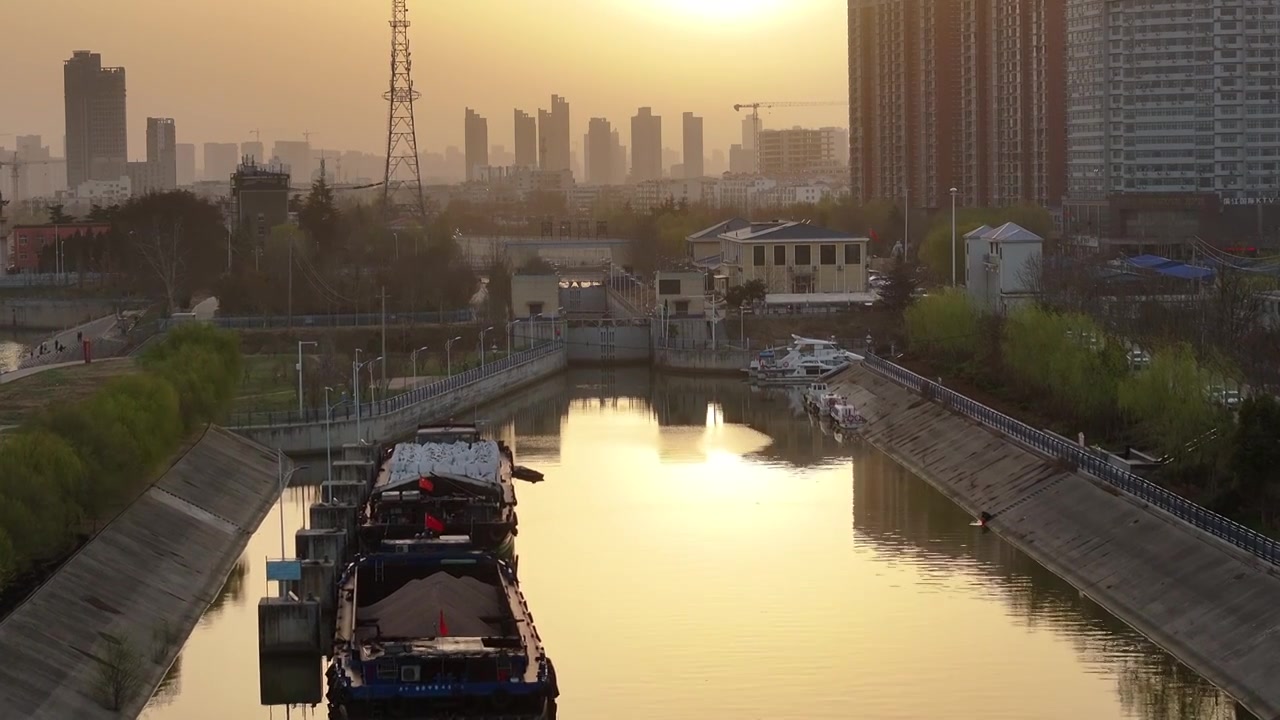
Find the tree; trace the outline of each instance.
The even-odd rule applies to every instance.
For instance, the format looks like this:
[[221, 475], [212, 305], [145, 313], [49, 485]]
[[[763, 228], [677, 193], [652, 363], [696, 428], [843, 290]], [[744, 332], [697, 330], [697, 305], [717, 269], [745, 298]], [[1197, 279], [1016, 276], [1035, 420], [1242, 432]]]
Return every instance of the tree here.
[[880, 301], [882, 305], [896, 315], [900, 315], [914, 302], [914, 294], [918, 287], [918, 283], [914, 269], [900, 256], [893, 261], [880, 292]]
[[142, 655], [125, 639], [119, 639], [109, 636], [104, 639], [106, 647], [102, 657], [98, 658], [99, 663], [98, 672], [94, 680], [94, 688], [97, 698], [104, 708], [115, 711], [122, 710], [143, 688]]
[[[1131, 375], [1119, 385], [1118, 399], [1121, 410], [1136, 423], [1147, 443], [1178, 461], [1184, 461], [1186, 449], [1200, 447], [1194, 443], [1215, 427], [1219, 419], [1206, 393], [1206, 377], [1191, 347], [1185, 343], [1179, 343], [1154, 353], [1148, 369]], [[1202, 458], [1196, 457], [1189, 460], [1197, 462]]]
[[332, 254], [337, 251], [342, 231], [341, 224], [342, 216], [335, 203], [332, 189], [326, 184], [324, 176], [320, 174], [312, 184], [311, 189], [298, 213], [298, 225], [320, 251], [321, 255]]
[[64, 204], [59, 203], [47, 205], [47, 210], [49, 219], [48, 222], [52, 224], [68, 224], [76, 222], [76, 218], [64, 212]]
[[1255, 508], [1260, 515], [1263, 523], [1272, 523], [1280, 500], [1280, 482], [1276, 477], [1276, 468], [1280, 467], [1280, 402], [1270, 395], [1259, 395], [1246, 399], [1241, 405], [1231, 443], [1231, 458], [1230, 465], [1234, 478], [1238, 507]]
[[117, 231], [138, 260], [124, 267], [139, 289], [164, 302], [166, 313], [171, 313], [186, 303], [194, 290], [211, 288], [225, 266], [225, 229], [221, 212], [217, 206], [186, 191], [170, 191], [133, 198], [120, 209], [117, 216]]
[[765, 282], [759, 279], [752, 279], [743, 284], [728, 288], [725, 294], [725, 299], [727, 307], [738, 308], [748, 304], [765, 301], [768, 292], [768, 288]]
[[910, 348], [927, 356], [941, 360], [952, 365], [966, 364], [974, 360], [980, 345], [980, 315], [963, 290], [948, 289], [942, 293], [929, 295], [907, 308], [904, 316]]

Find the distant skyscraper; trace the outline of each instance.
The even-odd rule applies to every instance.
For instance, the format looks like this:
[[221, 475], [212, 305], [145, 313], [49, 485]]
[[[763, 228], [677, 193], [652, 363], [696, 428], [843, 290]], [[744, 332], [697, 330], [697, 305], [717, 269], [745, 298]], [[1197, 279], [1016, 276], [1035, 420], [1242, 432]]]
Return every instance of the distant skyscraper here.
[[589, 120], [588, 130], [584, 142], [586, 161], [586, 183], [594, 185], [603, 185], [612, 183], [612, 161], [615, 155], [612, 129], [610, 124], [605, 118], [593, 118]]
[[514, 112], [515, 130], [515, 165], [525, 167], [537, 167], [538, 161], [537, 123], [534, 117], [517, 108]]
[[632, 163], [631, 180], [638, 183], [643, 181], [661, 179], [663, 173], [661, 127], [661, 116], [654, 116], [650, 107], [641, 107], [636, 115], [631, 118], [631, 147]]
[[626, 146], [621, 144], [620, 133], [617, 129], [613, 129], [611, 135], [611, 173], [610, 184], [621, 185], [626, 184], [627, 172], [627, 151]]
[[196, 176], [196, 147], [194, 143], [177, 143], [176, 148], [176, 180], [179, 187], [191, 186]]
[[538, 130], [539, 138], [539, 165], [541, 169], [553, 171], [571, 169], [571, 162], [569, 104], [566, 99], [552, 94], [550, 111], [539, 110]]
[[514, 164], [514, 154], [506, 150], [506, 146], [499, 144], [490, 145], [489, 152], [489, 165], [499, 167], [507, 167]]
[[[723, 150], [717, 148], [712, 150], [709, 163], [706, 169], [709, 176], [718, 176], [727, 170], [726, 161], [726, 156]], [[847, 150], [847, 140], [846, 142], [846, 152]]]
[[487, 119], [480, 115], [470, 108], [466, 108], [464, 124], [464, 139], [466, 180], [470, 181], [477, 178], [477, 169], [489, 165], [489, 155], [487, 124]]
[[101, 55], [87, 51], [75, 51], [72, 58], [64, 62], [65, 137], [68, 185], [73, 190], [86, 180], [117, 180], [126, 175], [127, 149], [127, 125], [125, 69], [120, 67], [102, 67]]
[[703, 133], [703, 118], [695, 115], [691, 112], [684, 112], [682, 125], [683, 131], [683, 178], [699, 178], [704, 176]]
[[672, 177], [676, 177], [673, 168], [679, 164], [680, 156], [679, 152], [672, 148], [664, 147], [662, 151], [662, 163], [664, 171], [664, 175]]
[[231, 176], [234, 172], [238, 163], [238, 146], [234, 143], [203, 143], [203, 176], [205, 180], [229, 182]]
[[292, 141], [278, 140], [273, 143], [272, 155], [282, 163], [287, 166], [294, 186], [305, 186], [310, 184], [313, 170], [313, 158], [309, 141]]
[[247, 141], [240, 144], [240, 152], [241, 158], [251, 157], [258, 164], [266, 164], [269, 159], [266, 155], [264, 144], [259, 141]]
[[176, 129], [173, 118], [158, 118], [148, 117], [146, 122], [147, 160], [155, 190], [165, 191], [177, 189], [177, 173]]

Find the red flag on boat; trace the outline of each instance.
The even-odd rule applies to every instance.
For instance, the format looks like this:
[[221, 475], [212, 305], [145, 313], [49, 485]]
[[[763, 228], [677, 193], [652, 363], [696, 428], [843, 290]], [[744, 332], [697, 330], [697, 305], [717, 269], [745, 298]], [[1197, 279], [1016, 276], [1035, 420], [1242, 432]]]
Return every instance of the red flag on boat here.
[[425, 477], [420, 477], [418, 484], [419, 489], [426, 492], [432, 492], [434, 489], [434, 485], [431, 480]]
[[430, 514], [426, 514], [425, 519], [425, 527], [430, 530], [437, 533], [442, 533], [445, 528], [444, 524], [441, 520]]
[[879, 242], [880, 239], [874, 228], [869, 228], [868, 235], [869, 233], [869, 237], [872, 241]]
[[448, 632], [444, 614], [442, 608], [439, 613], [439, 631], [438, 636], [443, 637], [448, 636]]

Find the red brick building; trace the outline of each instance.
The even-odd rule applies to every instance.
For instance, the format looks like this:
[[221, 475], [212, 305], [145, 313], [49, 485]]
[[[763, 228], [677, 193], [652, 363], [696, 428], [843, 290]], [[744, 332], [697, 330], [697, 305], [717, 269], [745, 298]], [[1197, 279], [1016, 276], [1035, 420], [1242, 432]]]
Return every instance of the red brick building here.
[[[110, 231], [110, 225], [106, 223], [90, 222], [77, 222], [68, 224], [17, 225], [13, 227], [8, 242], [9, 273], [35, 273], [41, 271], [40, 256], [44, 248], [52, 246], [59, 241], [63, 243], [72, 238], [79, 236], [104, 234]], [[52, 272], [55, 268], [51, 265], [42, 269], [46, 272]]]

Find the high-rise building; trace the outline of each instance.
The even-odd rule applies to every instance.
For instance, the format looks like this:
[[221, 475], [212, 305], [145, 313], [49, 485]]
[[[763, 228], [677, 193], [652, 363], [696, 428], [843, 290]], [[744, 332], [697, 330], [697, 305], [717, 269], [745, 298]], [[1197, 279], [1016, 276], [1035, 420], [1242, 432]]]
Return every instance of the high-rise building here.
[[641, 107], [631, 119], [631, 181], [635, 183], [661, 179], [663, 174], [662, 151], [661, 116], [653, 115], [650, 107]]
[[177, 143], [175, 152], [176, 158], [176, 179], [178, 187], [185, 187], [193, 184], [196, 177], [196, 147], [194, 143]]
[[154, 190], [162, 191], [175, 190], [178, 186], [176, 130], [173, 118], [158, 118], [148, 117], [146, 133], [147, 149], [147, 164], [151, 167], [150, 174]]
[[1061, 113], [1065, 73], [1065, 6], [1068, 0], [850, 0], [849, 13], [851, 191], [856, 200], [905, 199], [910, 206], [938, 208], [950, 202], [950, 187], [957, 187], [964, 205], [1007, 205], [1025, 201], [1057, 206], [1061, 199], [1065, 174], [1065, 120]]
[[309, 141], [298, 141], [276, 140], [273, 144], [272, 154], [273, 158], [272, 164], [279, 164], [284, 165], [291, 178], [291, 182], [300, 187], [310, 184], [313, 170], [313, 157]]
[[64, 62], [65, 137], [68, 187], [74, 189], [87, 180], [115, 181], [126, 175], [127, 149], [127, 127], [125, 70], [121, 67], [103, 67], [100, 54], [87, 51], [75, 51], [72, 58]]
[[537, 124], [535, 118], [522, 110], [516, 109], [514, 113], [515, 131], [515, 165], [523, 167], [537, 167], [538, 161]]
[[684, 178], [698, 178], [704, 176], [703, 133], [703, 118], [695, 115], [691, 112], [684, 112], [682, 119], [683, 154], [682, 161]]
[[478, 168], [489, 166], [489, 154], [487, 124], [487, 119], [480, 115], [470, 108], [466, 108], [464, 123], [465, 173], [466, 180], [470, 181], [476, 178]]
[[588, 125], [588, 131], [584, 138], [584, 142], [587, 184], [596, 185], [603, 185], [612, 183], [612, 162], [615, 155], [613, 147], [613, 132], [609, 121], [603, 118], [591, 118]]
[[753, 173], [756, 166], [756, 155], [755, 150], [746, 148], [739, 144], [732, 144], [730, 147], [729, 160], [729, 171], [736, 174], [743, 173]]
[[613, 129], [611, 133], [611, 173], [610, 184], [625, 185], [627, 178], [627, 147], [621, 143], [620, 133], [618, 129]]
[[817, 129], [794, 127], [790, 129], [766, 129], [760, 131], [758, 154], [760, 174], [773, 178], [790, 177], [833, 172], [846, 168], [848, 160], [848, 133], [844, 128], [826, 127]]
[[1069, 195], [1074, 199], [1102, 198], [1117, 193], [1216, 193], [1226, 205], [1275, 198], [1280, 188], [1280, 110], [1275, 99], [1280, 79], [1274, 62], [1280, 53], [1280, 2], [1221, 3], [1202, 0], [1157, 0], [1140, 3], [1104, 3], [1069, 0], [1067, 114]]
[[489, 152], [489, 165], [496, 167], [508, 167], [514, 165], [514, 154], [506, 150], [506, 146], [499, 144], [490, 145]]
[[203, 143], [203, 176], [204, 180], [221, 181], [229, 181], [238, 164], [238, 146], [234, 143]]
[[248, 141], [240, 143], [240, 154], [242, 159], [247, 158], [252, 158], [256, 164], [265, 164], [268, 159], [265, 152], [265, 147], [263, 143], [259, 141]]
[[539, 109], [538, 131], [539, 165], [541, 169], [554, 171], [572, 169], [571, 162], [569, 105], [566, 99], [552, 94], [550, 111]]

